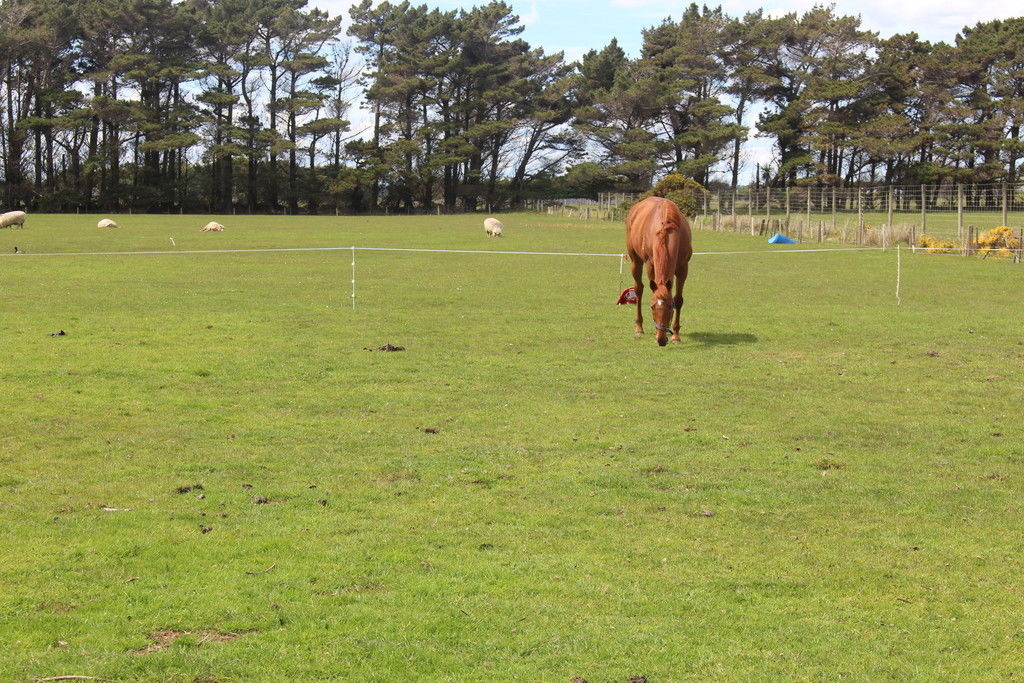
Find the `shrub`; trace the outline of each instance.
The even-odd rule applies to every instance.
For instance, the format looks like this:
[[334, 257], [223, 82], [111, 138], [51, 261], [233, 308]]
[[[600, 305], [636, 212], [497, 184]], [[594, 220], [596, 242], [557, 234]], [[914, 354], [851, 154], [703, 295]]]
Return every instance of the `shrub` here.
[[928, 253], [958, 253], [962, 248], [953, 240], [947, 240], [935, 238], [927, 235], [922, 235], [919, 239], [919, 246], [926, 248]]
[[982, 255], [988, 255], [995, 254], [999, 256], [1007, 257], [1012, 255], [1012, 250], [1016, 250], [1021, 248], [1021, 240], [1013, 234], [1013, 230], [1007, 226], [999, 226], [991, 230], [980, 233], [977, 238], [976, 245], [977, 248], [983, 250]]
[[[1012, 256], [1014, 250], [1022, 249], [1020, 237], [1014, 236], [1014, 230], [1006, 226], [999, 226], [988, 231], [981, 232], [971, 245], [971, 249], [984, 258], [993, 255], [1004, 257]], [[919, 246], [923, 247], [930, 253], [957, 253], [963, 250], [963, 246], [954, 240], [936, 238], [925, 235], [919, 238]]]
[[698, 202], [697, 197], [703, 193], [707, 193], [707, 190], [693, 179], [678, 173], [674, 173], [665, 176], [649, 190], [642, 195], [640, 199], [656, 196], [665, 198], [674, 202], [685, 216], [693, 218], [697, 213]]

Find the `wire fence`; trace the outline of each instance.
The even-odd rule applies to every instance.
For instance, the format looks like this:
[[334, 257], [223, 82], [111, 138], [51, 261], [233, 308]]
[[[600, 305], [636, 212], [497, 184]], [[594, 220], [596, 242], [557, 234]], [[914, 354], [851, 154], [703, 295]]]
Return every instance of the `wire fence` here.
[[[985, 246], [979, 235], [1002, 225], [1013, 233], [1016, 249], [1024, 242], [1024, 184], [992, 183], [857, 187], [752, 187], [708, 192], [700, 196], [693, 224], [699, 229], [769, 235], [779, 232], [800, 241], [830, 242], [882, 247], [898, 244], [928, 247], [940, 240], [946, 249], [962, 249], [972, 253]], [[549, 203], [537, 201], [533, 209], [544, 213], [588, 219], [621, 221], [640, 195], [628, 193], [601, 193], [596, 204]]]

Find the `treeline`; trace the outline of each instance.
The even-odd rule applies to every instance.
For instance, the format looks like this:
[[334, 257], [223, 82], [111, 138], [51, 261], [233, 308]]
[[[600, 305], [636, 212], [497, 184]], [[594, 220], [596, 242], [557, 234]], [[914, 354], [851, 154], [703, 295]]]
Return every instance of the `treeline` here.
[[[914, 33], [883, 39], [827, 7], [776, 18], [757, 12], [733, 18], [718, 8], [688, 6], [681, 17], [644, 30], [641, 55], [631, 59], [615, 41], [573, 63], [521, 40], [522, 26], [506, 2], [492, 2], [467, 10], [442, 11], [419, 4], [363, 1], [344, 19], [307, 7], [305, 0], [0, 0], [0, 207], [36, 210], [308, 212], [501, 208], [538, 196], [593, 196], [602, 191], [642, 191], [669, 170], [687, 175], [707, 186], [736, 187], [746, 164], [744, 144], [755, 129], [774, 143], [776, 160], [757, 168], [755, 183], [776, 186], [1018, 181], [1024, 106], [1024, 18], [989, 22], [963, 29], [951, 44], [922, 42]], [[360, 99], [368, 124], [353, 128]]]

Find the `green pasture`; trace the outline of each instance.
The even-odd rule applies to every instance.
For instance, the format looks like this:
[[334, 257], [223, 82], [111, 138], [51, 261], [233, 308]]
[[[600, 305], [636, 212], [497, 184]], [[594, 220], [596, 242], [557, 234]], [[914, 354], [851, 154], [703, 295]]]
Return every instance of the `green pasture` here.
[[[122, 228], [97, 230], [97, 216], [32, 216], [25, 230], [0, 230], [0, 681], [80, 675], [118, 681], [411, 680], [485, 681], [770, 680], [989, 680], [1024, 676], [1024, 441], [1020, 427], [1024, 385], [1023, 266], [1006, 261], [877, 251], [789, 253], [746, 235], [698, 232], [696, 251], [758, 252], [694, 256], [683, 315], [683, 343], [659, 349], [652, 336], [633, 338], [633, 310], [613, 305], [621, 287], [618, 257], [357, 251], [357, 308], [350, 304], [351, 250], [43, 256], [52, 253], [361, 247], [617, 253], [623, 246], [621, 225], [530, 214], [505, 215], [506, 237], [489, 240], [478, 217], [115, 216]], [[198, 232], [211, 217], [227, 225], [225, 233]], [[899, 257], [902, 305], [895, 299]]]

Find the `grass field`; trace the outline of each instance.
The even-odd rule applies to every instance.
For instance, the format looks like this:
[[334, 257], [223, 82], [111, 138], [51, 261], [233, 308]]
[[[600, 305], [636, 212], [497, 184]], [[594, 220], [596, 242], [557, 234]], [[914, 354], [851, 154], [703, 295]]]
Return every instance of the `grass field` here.
[[[95, 216], [34, 216], [25, 231], [0, 230], [0, 397], [0, 680], [87, 675], [118, 681], [388, 680], [649, 680], [1000, 679], [1024, 676], [1024, 440], [1021, 435], [1024, 364], [1020, 265], [950, 256], [902, 255], [902, 306], [895, 301], [896, 253], [875, 251], [695, 255], [683, 315], [683, 343], [663, 348], [632, 335], [632, 310], [613, 306], [621, 286], [617, 258], [359, 251], [356, 310], [350, 308], [351, 250], [51, 257], [40, 253], [347, 246], [617, 253], [622, 248], [621, 226], [523, 214], [504, 217], [506, 238], [488, 240], [477, 217], [374, 218], [222, 217], [228, 232], [199, 234], [208, 217], [122, 216], [119, 230], [97, 230]], [[775, 251], [760, 239], [725, 233], [697, 233], [697, 251]]]

